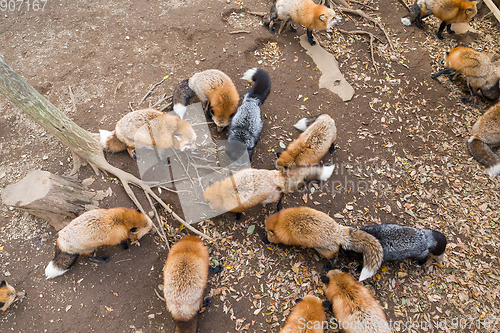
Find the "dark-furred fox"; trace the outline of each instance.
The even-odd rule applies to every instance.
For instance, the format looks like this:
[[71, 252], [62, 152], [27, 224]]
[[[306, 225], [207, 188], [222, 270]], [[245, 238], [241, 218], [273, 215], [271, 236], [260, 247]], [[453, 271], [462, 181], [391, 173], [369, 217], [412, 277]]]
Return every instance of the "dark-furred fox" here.
[[361, 281], [371, 277], [377, 272], [382, 263], [383, 255], [383, 251], [382, 247], [377, 239], [371, 235], [363, 231], [340, 225], [328, 215], [320, 211], [307, 207], [297, 207], [280, 210], [266, 218], [265, 225], [268, 241], [277, 244], [282, 243], [288, 245], [297, 245], [315, 248], [320, 254], [329, 259], [333, 258], [337, 254], [341, 248], [363, 254], [364, 266], [359, 279]]
[[[310, 44], [315, 45], [316, 43], [313, 38], [312, 33], [313, 29], [322, 30], [330, 29], [335, 23], [339, 23], [341, 19], [337, 17], [333, 9], [328, 8], [327, 6], [315, 4], [312, 0], [277, 0], [275, 4], [272, 7], [269, 14], [264, 17], [263, 25], [268, 26], [271, 33], [275, 33], [274, 26], [275, 21], [290, 20], [296, 22], [305, 26], [307, 30], [307, 37]], [[295, 32], [296, 30], [292, 25], [291, 21], [289, 23], [290, 31]]]
[[336, 138], [337, 132], [334, 120], [328, 114], [324, 114], [314, 117], [304, 118], [299, 121], [293, 126], [302, 132], [296, 140], [290, 143], [286, 150], [280, 153], [276, 162], [276, 169], [291, 168], [317, 164], [327, 152], [334, 153], [334, 142]]
[[79, 255], [88, 255], [89, 259], [101, 262], [108, 262], [110, 257], [99, 257], [95, 256], [95, 251], [97, 247], [107, 245], [121, 245], [124, 249], [128, 248], [127, 239], [139, 239], [150, 231], [152, 227], [152, 222], [148, 216], [134, 209], [120, 207], [109, 209], [95, 209], [84, 213], [72, 221], [65, 227], [59, 231], [58, 237], [55, 248], [55, 257], [48, 265], [45, 270], [45, 274], [48, 279], [64, 274], [76, 261]]
[[254, 68], [246, 71], [242, 78], [245, 80], [255, 82], [251, 88], [244, 96], [242, 103], [238, 108], [236, 113], [233, 117], [229, 126], [228, 133], [228, 147], [226, 152], [232, 163], [238, 160], [244, 153], [241, 148], [245, 146], [248, 153], [249, 159], [251, 161], [254, 149], [259, 139], [263, 128], [263, 124], [261, 116], [261, 111], [259, 106], [263, 104], [269, 93], [271, 88], [271, 81], [267, 72], [259, 68]]
[[228, 75], [219, 70], [212, 69], [201, 72], [195, 73], [191, 78], [181, 81], [174, 90], [173, 97], [173, 111], [182, 119], [186, 111], [186, 107], [190, 99], [195, 96], [199, 98], [208, 117], [214, 121], [217, 127], [217, 131], [221, 132], [224, 128], [230, 124], [231, 116], [236, 112], [239, 101], [239, 95], [234, 84]]
[[461, 74], [466, 77], [468, 86], [470, 90], [470, 97], [461, 99], [463, 103], [467, 103], [480, 90], [482, 95], [489, 100], [495, 100], [500, 97], [499, 76], [496, 71], [495, 66], [491, 61], [489, 56], [483, 53], [479, 52], [467, 47], [456, 47], [447, 54], [446, 61], [446, 69], [430, 76], [436, 78], [443, 74], [447, 75], [450, 80]]
[[428, 16], [433, 15], [442, 21], [437, 34], [439, 39], [443, 39], [442, 33], [446, 27], [448, 33], [452, 34], [455, 32], [451, 30], [451, 23], [467, 23], [477, 14], [476, 2], [465, 0], [416, 0], [412, 6], [409, 13], [400, 20], [404, 25], [409, 26], [414, 22], [417, 21], [417, 27], [423, 30], [422, 19]]
[[500, 147], [500, 102], [487, 110], [477, 121], [472, 128], [470, 137], [467, 141], [468, 150], [471, 156], [482, 165], [484, 166], [491, 177], [497, 176], [500, 172], [500, 157], [493, 149]]

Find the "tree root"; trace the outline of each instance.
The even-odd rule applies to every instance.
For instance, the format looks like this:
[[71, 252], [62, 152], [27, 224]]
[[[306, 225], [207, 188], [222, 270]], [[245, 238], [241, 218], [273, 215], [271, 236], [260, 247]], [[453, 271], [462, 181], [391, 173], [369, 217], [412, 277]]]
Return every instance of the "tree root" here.
[[348, 31], [341, 29], [339, 29], [340, 32], [348, 34], [365, 34], [370, 36], [370, 45], [371, 57], [373, 65], [377, 74], [379, 74], [378, 68], [374, 59], [374, 53], [373, 42], [375, 38], [381, 41], [381, 39], [373, 34], [369, 32], [359, 30], [353, 31]]

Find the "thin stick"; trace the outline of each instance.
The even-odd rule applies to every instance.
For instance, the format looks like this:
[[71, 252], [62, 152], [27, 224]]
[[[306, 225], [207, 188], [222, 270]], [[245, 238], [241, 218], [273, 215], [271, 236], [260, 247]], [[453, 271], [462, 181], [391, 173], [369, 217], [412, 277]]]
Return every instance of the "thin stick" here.
[[236, 31], [229, 32], [229, 34], [233, 34], [246, 33], [251, 33], [250, 31], [240, 30]]
[[134, 111], [133, 107], [132, 106], [132, 102], [129, 102], [129, 107], [132, 112]]
[[119, 89], [124, 82], [123, 81], [119, 83], [118, 84], [115, 89], [114, 94], [116, 94], [118, 89]]
[[408, 11], [409, 12], [411, 11], [410, 7], [403, 1], [405, 0], [398, 0]]
[[[205, 189], [202, 184], [200, 174], [199, 176], [198, 170], [194, 164], [193, 165], [193, 166], [197, 175], [199, 184], [203, 192], [205, 192]], [[187, 158], [188, 156], [188, 161], [190, 161], [190, 156], [186, 154]], [[194, 163], [194, 158], [193, 161]]]
[[187, 176], [186, 178], [182, 178], [168, 181], [161, 182], [155, 181], [142, 181], [146, 184], [151, 187], [160, 187], [162, 185], [172, 183], [176, 181], [179, 181], [188, 179]]
[[165, 81], [165, 78], [164, 78], [159, 82], [155, 83], [144, 96], [139, 103], [140, 106], [144, 101], [151, 93], [154, 89]]
[[267, 13], [263, 12], [257, 12], [247, 11], [246, 13], [253, 15], [254, 15], [258, 16], [263, 17], [267, 15]]
[[[167, 248], [170, 250], [168, 239], [165, 233], [165, 232], [161, 226], [161, 224], [159, 229], [153, 224], [156, 230], [156, 231], [165, 242], [167, 244]], [[156, 208], [152, 202], [152, 201], [149, 195], [146, 192], [146, 197], [150, 205], [153, 209], [156, 219], [161, 222], [157, 211]]]
[[159, 294], [156, 289], [157, 288], [154, 289], [157, 296], [161, 301], [165, 302], [165, 299], [159, 295]]
[[360, 1], [352, 0], [347, 0], [353, 3], [355, 3], [370, 9], [370, 10], [377, 11], [378, 11], [378, 9], [368, 5]]
[[193, 188], [195, 190], [196, 196], [197, 194], [196, 188], [194, 182], [191, 177], [189, 173], [189, 172], [186, 168], [184, 164], [175, 150], [174, 148], [174, 154], [176, 155], [177, 159], [183, 168], [186, 173], [186, 174], [189, 178], [189, 179], [192, 184]]
[[160, 105], [160, 104], [168, 99], [171, 99], [172, 98], [172, 94], [171, 96], [167, 96], [167, 95], [168, 94], [164, 93], [163, 97], [158, 100], [152, 107], [153, 108], [155, 108]]
[[77, 111], [76, 102], [75, 104], [74, 94], [73, 94], [71, 86], [68, 86], [71, 102], [73, 106], [73, 111], [75, 112]]
[[164, 110], [172, 105], [172, 102], [167, 103], [166, 105], [159, 109], [159, 111], [162, 111], [163, 113]]
[[376, 38], [380, 40], [380, 38], [376, 37], [376, 36], [369, 32], [359, 30], [353, 31], [348, 31], [341, 29], [338, 30], [343, 33], [354, 34], [366, 34], [370, 36], [370, 45], [371, 57], [373, 65], [377, 73], [378, 74], [379, 74], [378, 69], [375, 62], [374, 58], [374, 54], [373, 43], [374, 39]]

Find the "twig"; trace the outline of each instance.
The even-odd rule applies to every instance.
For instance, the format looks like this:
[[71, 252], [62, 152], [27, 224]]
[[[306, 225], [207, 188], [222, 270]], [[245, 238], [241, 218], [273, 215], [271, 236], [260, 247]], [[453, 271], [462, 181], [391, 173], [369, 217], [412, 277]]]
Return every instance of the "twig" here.
[[74, 94], [73, 94], [71, 86], [68, 86], [71, 102], [73, 106], [73, 111], [75, 112], [77, 111], [76, 102], [75, 104]]
[[409, 12], [411, 11], [410, 7], [403, 1], [405, 0], [398, 0], [408, 11]]
[[154, 84], [145, 95], [141, 100], [139, 103], [140, 106], [144, 101], [158, 85], [162, 84], [165, 80], [165, 76], [161, 81]]
[[118, 84], [115, 89], [114, 94], [116, 94], [118, 89], [119, 89], [124, 82], [123, 81], [119, 83]]
[[124, 259], [122, 260], [116, 261], [115, 264], [126, 261], [129, 261], [133, 259]]
[[[165, 233], [164, 229], [160, 226], [159, 230], [156, 225], [153, 224], [158, 234], [159, 234], [166, 240], [167, 248], [170, 250], [168, 239], [166, 234]], [[155, 216], [158, 221], [162, 221], [160, 219], [157, 211], [156, 208], [152, 202], [152, 201], [149, 195], [146, 192], [146, 197], [150, 205], [153, 209]]]
[[160, 187], [162, 185], [175, 182], [175, 181], [179, 181], [188, 179], [187, 176], [186, 178], [182, 178], [168, 181], [161, 182], [155, 181], [142, 181], [146, 184], [151, 187]]
[[164, 111], [164, 110], [172, 105], [172, 102], [167, 103], [166, 105], [159, 109], [159, 111]]
[[166, 92], [160, 100], [159, 100], [154, 104], [153, 104], [152, 108], [155, 108], [160, 105], [160, 104], [168, 99], [171, 99], [172, 97], [172, 95], [168, 96], [167, 97]]
[[257, 12], [247, 11], [246, 13], [262, 17], [266, 16], [269, 13], [261, 12]]
[[[187, 192], [191, 192], [192, 191], [186, 190], [175, 190], [162, 186], [156, 186], [159, 188], [175, 193]], [[183, 179], [187, 179], [189, 178], [185, 178]]]
[[353, 3], [355, 3], [365, 7], [373, 11], [378, 11], [378, 9], [374, 7], [368, 5], [360, 1], [352, 0], [347, 0]]
[[157, 288], [154, 289], [156, 294], [158, 298], [164, 302], [165, 302], [165, 299], [159, 295], [159, 294], [156, 289]]
[[376, 37], [379, 41], [381, 39], [377, 37], [376, 36], [369, 32], [363, 31], [362, 30], [348, 31], [341, 29], [338, 30], [343, 33], [354, 34], [366, 34], [370, 36], [370, 46], [371, 56], [372, 62], [377, 74], [379, 74], [378, 69], [375, 62], [374, 57], [373, 41]]
[[251, 33], [250, 31], [240, 30], [236, 31], [229, 32], [229, 34], [233, 34], [244, 33]]
[[129, 107], [132, 112], [135, 111], [132, 106], [132, 102], [129, 102]]
[[342, 11], [348, 13], [357, 15], [369, 21], [374, 23], [380, 29], [381, 29], [385, 36], [388, 42], [391, 49], [394, 50], [394, 48], [392, 42], [387, 33], [381, 24], [381, 23], [370, 17], [365, 13], [361, 10], [357, 9], [341, 8]]
[[[202, 184], [200, 174], [199, 176], [198, 170], [195, 164], [193, 164], [193, 166], [197, 175], [199, 184], [203, 192], [205, 192], [205, 189]], [[188, 161], [190, 160], [190, 156], [186, 154], [187, 158], [188, 156]], [[194, 158], [193, 161], [194, 163]], [[189, 166], [188, 167], [189, 169]]]
[[184, 164], [175, 150], [175, 148], [173, 151], [176, 156], [177, 159], [183, 168], [187, 176], [192, 184], [193, 188], [195, 191], [195, 192], [197, 196], [196, 186], [195, 188], [194, 182], [192, 178], [189, 173], [189, 172], [186, 168]]

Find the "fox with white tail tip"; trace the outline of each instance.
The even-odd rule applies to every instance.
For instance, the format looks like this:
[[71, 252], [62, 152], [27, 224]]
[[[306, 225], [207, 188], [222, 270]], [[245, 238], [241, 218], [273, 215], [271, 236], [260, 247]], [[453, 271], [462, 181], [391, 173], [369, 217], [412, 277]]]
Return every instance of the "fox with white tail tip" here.
[[270, 92], [271, 86], [271, 81], [267, 72], [259, 68], [254, 68], [246, 71], [242, 78], [243, 79], [254, 83], [250, 90], [244, 96], [242, 103], [238, 108], [230, 123], [228, 131], [228, 148], [226, 152], [232, 163], [238, 160], [243, 154], [242, 148], [244, 144], [248, 153], [249, 159], [251, 161], [254, 149], [259, 139], [263, 128], [263, 124], [260, 107], [263, 104]]

